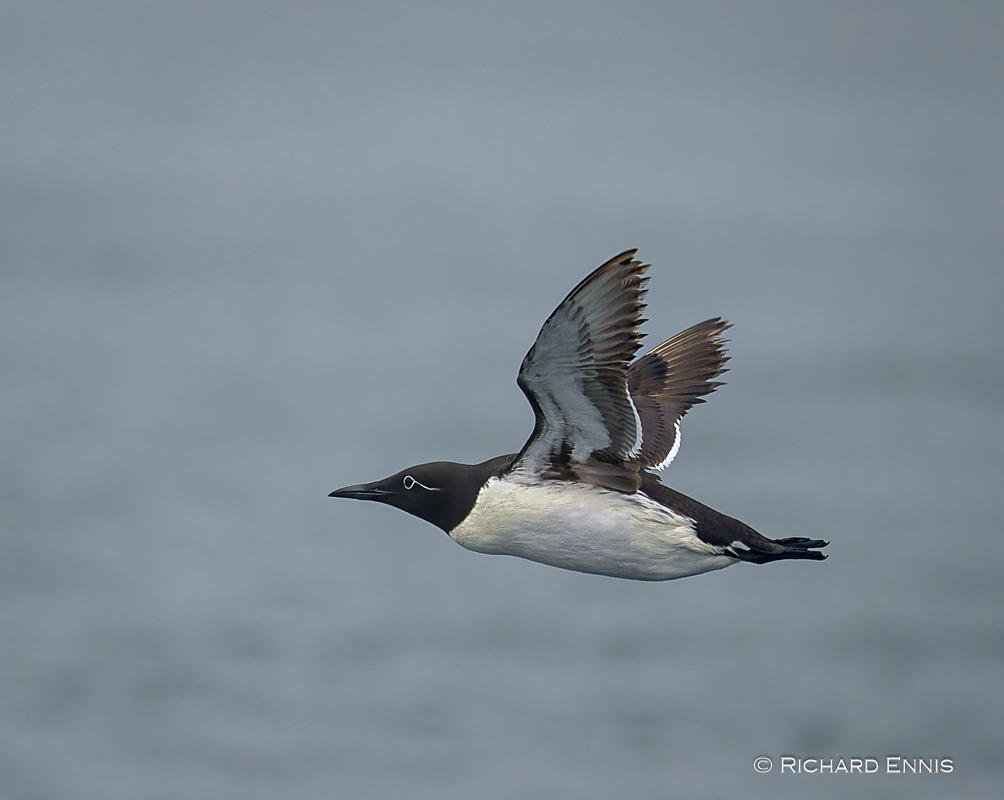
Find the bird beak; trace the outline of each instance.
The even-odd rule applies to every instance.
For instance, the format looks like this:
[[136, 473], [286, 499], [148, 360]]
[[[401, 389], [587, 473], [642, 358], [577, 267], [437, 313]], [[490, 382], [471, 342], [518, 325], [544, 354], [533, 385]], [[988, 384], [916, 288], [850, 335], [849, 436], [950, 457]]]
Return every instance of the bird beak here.
[[394, 493], [371, 484], [363, 484], [361, 485], [348, 486], [331, 492], [328, 496], [331, 497], [378, 501], [389, 495]]

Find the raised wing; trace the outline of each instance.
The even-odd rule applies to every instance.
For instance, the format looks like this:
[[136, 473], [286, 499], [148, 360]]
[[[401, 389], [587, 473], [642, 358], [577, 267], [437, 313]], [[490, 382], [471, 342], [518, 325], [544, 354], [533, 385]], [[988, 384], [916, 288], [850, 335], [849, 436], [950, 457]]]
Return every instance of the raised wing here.
[[633, 491], [639, 483], [636, 457], [642, 447], [642, 423], [628, 390], [628, 365], [639, 347], [641, 335], [636, 330], [641, 323], [646, 279], [642, 274], [648, 265], [634, 259], [634, 248], [608, 261], [583, 280], [549, 317], [523, 361], [517, 382], [534, 409], [536, 420], [533, 433], [519, 454], [512, 471], [523, 474], [577, 476], [620, 491]]
[[628, 372], [628, 388], [642, 423], [643, 437], [638, 459], [642, 468], [664, 469], [678, 453], [680, 442], [680, 421], [686, 411], [723, 383], [713, 380], [727, 370], [723, 367], [729, 359], [725, 352], [725, 342], [721, 334], [731, 326], [719, 317], [696, 324], [657, 346], [630, 365]]

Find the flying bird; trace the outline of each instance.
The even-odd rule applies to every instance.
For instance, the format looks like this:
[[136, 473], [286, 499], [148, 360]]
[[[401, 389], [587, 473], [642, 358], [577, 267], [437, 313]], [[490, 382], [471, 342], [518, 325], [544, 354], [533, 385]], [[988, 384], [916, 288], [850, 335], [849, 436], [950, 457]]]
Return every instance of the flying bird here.
[[744, 524], [664, 485], [653, 471], [669, 466], [680, 450], [680, 422], [687, 411], [722, 384], [718, 380], [728, 359], [722, 335], [731, 325], [718, 317], [698, 323], [633, 360], [640, 345], [648, 265], [636, 260], [633, 248], [601, 265], [572, 290], [544, 324], [520, 368], [517, 382], [536, 414], [534, 431], [518, 453], [502, 455], [474, 465], [440, 461], [410, 467], [379, 481], [337, 489], [328, 496], [374, 501], [390, 505], [438, 526], [463, 547], [481, 553], [511, 555], [564, 569], [634, 580], [662, 581], [710, 572], [741, 562], [760, 564], [787, 559], [823, 560], [826, 541], [799, 537], [771, 540]]

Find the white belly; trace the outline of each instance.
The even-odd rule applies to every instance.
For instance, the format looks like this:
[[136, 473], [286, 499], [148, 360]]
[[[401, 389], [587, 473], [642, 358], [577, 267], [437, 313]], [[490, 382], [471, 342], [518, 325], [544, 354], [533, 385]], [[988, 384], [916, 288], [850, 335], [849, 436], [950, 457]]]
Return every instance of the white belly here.
[[561, 568], [637, 580], [669, 580], [723, 568], [737, 561], [697, 538], [693, 520], [674, 513], [651, 500], [562, 481], [527, 484], [492, 477], [482, 489], [472, 512], [449, 534], [454, 541], [471, 550], [483, 553], [512, 555]]

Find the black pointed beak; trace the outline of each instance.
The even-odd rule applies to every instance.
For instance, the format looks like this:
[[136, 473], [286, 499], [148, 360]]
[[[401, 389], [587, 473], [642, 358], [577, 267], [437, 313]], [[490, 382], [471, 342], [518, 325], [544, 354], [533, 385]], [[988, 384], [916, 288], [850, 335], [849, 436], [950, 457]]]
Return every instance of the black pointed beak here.
[[344, 487], [331, 492], [328, 496], [330, 497], [377, 501], [394, 493], [385, 489], [379, 488], [371, 484], [364, 484]]

